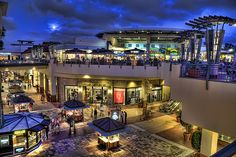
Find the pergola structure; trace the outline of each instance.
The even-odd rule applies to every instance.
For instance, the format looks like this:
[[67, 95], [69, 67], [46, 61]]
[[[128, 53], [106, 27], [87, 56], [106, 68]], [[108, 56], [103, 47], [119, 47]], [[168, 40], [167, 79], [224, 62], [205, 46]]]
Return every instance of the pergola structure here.
[[218, 64], [220, 60], [220, 54], [224, 37], [225, 32], [224, 28], [225, 24], [228, 24], [230, 26], [235, 26], [236, 24], [236, 19], [224, 16], [215, 16], [217, 15], [211, 16], [212, 15], [208, 16], [205, 16], [196, 18], [185, 23], [186, 25], [190, 26], [194, 29], [197, 30], [204, 30], [205, 28], [206, 47], [207, 55], [207, 59], [208, 63], [212, 64]]
[[200, 55], [202, 43], [202, 38], [203, 38], [205, 33], [203, 31], [197, 30], [185, 30], [187, 31], [183, 31], [180, 33], [180, 37], [179, 37], [173, 40], [176, 42], [182, 43], [181, 44], [181, 48], [180, 53], [181, 51], [181, 55], [180, 59], [183, 60], [188, 61], [190, 57], [190, 59], [192, 62], [193, 60], [198, 61], [200, 59]]

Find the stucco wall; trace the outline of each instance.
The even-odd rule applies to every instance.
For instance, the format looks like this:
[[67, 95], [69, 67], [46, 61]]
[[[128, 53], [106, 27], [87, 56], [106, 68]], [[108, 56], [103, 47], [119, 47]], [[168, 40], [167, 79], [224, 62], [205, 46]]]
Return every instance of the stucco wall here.
[[209, 90], [206, 90], [206, 81], [202, 80], [183, 78], [179, 78], [179, 73], [180, 65], [173, 65], [172, 72], [164, 74], [165, 80], [165, 84], [168, 84], [171, 88], [171, 98], [178, 100], [183, 102], [183, 120], [204, 128], [231, 136], [236, 137], [236, 84], [228, 83], [217, 82], [209, 81]]
[[[206, 90], [204, 80], [191, 79], [183, 78], [179, 78], [180, 70], [180, 65], [173, 65], [171, 73], [169, 70], [171, 66], [167, 63], [162, 63], [162, 67], [158, 69], [155, 67], [146, 67], [146, 69], [142, 66], [138, 67], [124, 66], [121, 69], [120, 66], [113, 66], [101, 65], [100, 67], [97, 65], [91, 65], [90, 67], [87, 65], [81, 65], [80, 67], [77, 65], [53, 65], [55, 69], [55, 75], [63, 74], [64, 75], [71, 74], [75, 75], [92, 75], [96, 76], [119, 77], [144, 78], [157, 78], [164, 79], [165, 86], [171, 86], [171, 98], [183, 102], [183, 120], [201, 127], [230, 136], [236, 137], [236, 84], [228, 83], [215, 82], [209, 81], [209, 90]], [[60, 95], [64, 97], [64, 92], [60, 91]], [[122, 86], [118, 82], [116, 85]], [[60, 84], [61, 88], [64, 84]], [[75, 78], [79, 78], [78, 76]]]

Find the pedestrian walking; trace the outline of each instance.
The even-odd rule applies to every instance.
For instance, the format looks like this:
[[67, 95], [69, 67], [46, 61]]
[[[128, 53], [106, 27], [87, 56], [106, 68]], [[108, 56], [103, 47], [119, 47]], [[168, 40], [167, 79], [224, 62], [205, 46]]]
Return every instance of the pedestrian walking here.
[[97, 119], [97, 109], [95, 107], [94, 112], [94, 119]]
[[123, 111], [121, 111], [121, 122], [124, 123], [123, 118], [124, 118], [123, 113]]
[[125, 120], [125, 124], [127, 124], [127, 113], [128, 112], [124, 111]]

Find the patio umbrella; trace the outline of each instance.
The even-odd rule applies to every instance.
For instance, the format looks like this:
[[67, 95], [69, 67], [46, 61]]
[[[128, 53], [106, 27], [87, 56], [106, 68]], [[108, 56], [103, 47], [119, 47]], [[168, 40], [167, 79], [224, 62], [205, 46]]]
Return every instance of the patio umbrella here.
[[12, 98], [10, 102], [12, 103], [10, 104], [14, 104], [29, 103], [34, 103], [34, 100], [29, 97], [25, 95], [19, 95], [19, 96]]
[[125, 125], [122, 123], [109, 117], [105, 117], [105, 118], [98, 119], [93, 121], [92, 123], [88, 123], [89, 126], [100, 133], [103, 136], [109, 136], [120, 133], [121, 132], [125, 129]]
[[100, 49], [98, 49], [92, 50], [92, 54], [99, 54], [104, 55], [109, 54], [113, 54], [115, 53], [111, 50], [106, 49], [102, 48]]
[[64, 103], [64, 109], [67, 110], [74, 110], [86, 108], [90, 107], [88, 106], [84, 103], [80, 101], [76, 100], [69, 100], [65, 102]]
[[13, 131], [22, 130], [32, 130], [39, 131], [43, 129], [50, 124], [50, 120], [48, 117], [41, 114], [26, 112], [20, 112], [18, 113], [3, 115], [3, 125], [1, 129], [0, 127], [0, 133], [13, 132]]
[[81, 50], [77, 48], [73, 48], [75, 49], [66, 50], [65, 53], [66, 54], [86, 54], [86, 51]]

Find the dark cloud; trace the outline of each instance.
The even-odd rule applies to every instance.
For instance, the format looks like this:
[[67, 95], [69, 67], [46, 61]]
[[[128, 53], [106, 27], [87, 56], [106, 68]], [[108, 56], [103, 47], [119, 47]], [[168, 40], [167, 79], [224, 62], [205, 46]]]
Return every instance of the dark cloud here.
[[[181, 27], [190, 28], [184, 25], [186, 21], [196, 17], [210, 14], [214, 14], [234, 17], [236, 14], [236, 0], [158, 0], [20, 0], [11, 0], [9, 3], [9, 17], [3, 20], [5, 27], [13, 32], [9, 38], [14, 40], [19, 37], [26, 36], [26, 34], [33, 39], [38, 40], [51, 40], [51, 39], [59, 41], [72, 41], [77, 37], [86, 36], [94, 36], [98, 32], [122, 28], [123, 27], [133, 28], [140, 27], [159, 27], [159, 26], [168, 28]], [[51, 31], [48, 29], [48, 25], [51, 21], [55, 21], [59, 24], [61, 29], [56, 31]], [[227, 29], [226, 40], [224, 40], [236, 43], [236, 38], [232, 37], [234, 28]]]
[[7, 31], [11, 31], [16, 29], [16, 24], [14, 19], [10, 17], [4, 17], [2, 18], [3, 22], [3, 25], [6, 29]]

